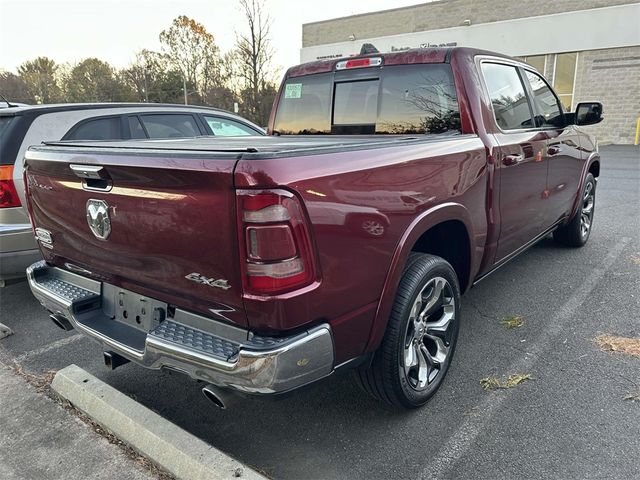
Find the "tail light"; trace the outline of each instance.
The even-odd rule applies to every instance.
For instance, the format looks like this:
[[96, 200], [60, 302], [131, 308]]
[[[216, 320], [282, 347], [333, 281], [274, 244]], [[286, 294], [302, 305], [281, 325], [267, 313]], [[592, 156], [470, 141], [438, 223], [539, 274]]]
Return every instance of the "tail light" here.
[[13, 179], [13, 165], [0, 165], [0, 208], [19, 207], [21, 204]]
[[316, 276], [313, 251], [308, 226], [301, 206], [295, 195], [283, 190], [238, 190], [237, 194], [241, 236], [241, 256], [245, 291], [256, 294], [277, 294], [303, 287], [313, 282]]

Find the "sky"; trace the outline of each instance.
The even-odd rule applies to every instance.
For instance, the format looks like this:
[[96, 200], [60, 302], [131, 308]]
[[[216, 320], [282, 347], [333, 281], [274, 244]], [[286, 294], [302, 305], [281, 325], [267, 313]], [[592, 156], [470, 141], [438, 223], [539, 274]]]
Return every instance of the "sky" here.
[[[232, 48], [235, 42], [235, 33], [245, 27], [238, 0], [0, 0], [0, 69], [14, 72], [22, 62], [46, 55], [59, 63], [74, 63], [88, 57], [96, 57], [106, 61], [118, 68], [126, 67], [134, 58], [134, 53], [144, 48], [159, 50], [158, 34], [170, 26], [172, 20], [180, 15], [186, 15], [203, 24], [208, 31], [214, 35], [217, 44], [223, 52]], [[302, 24], [344, 16], [423, 3], [417, 0], [264, 0], [266, 10], [273, 21], [271, 39], [275, 51], [274, 66], [281, 73], [290, 66], [299, 63], [302, 32]]]

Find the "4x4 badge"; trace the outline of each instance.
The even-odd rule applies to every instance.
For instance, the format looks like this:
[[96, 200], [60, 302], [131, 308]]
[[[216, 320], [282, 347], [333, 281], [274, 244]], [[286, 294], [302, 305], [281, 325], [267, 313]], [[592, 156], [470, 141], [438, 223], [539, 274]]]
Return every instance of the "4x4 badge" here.
[[111, 225], [109, 215], [109, 208], [106, 202], [102, 200], [89, 199], [86, 204], [86, 216], [88, 224], [92, 232], [98, 239], [105, 240], [108, 238], [111, 232]]
[[208, 286], [220, 288], [226, 290], [230, 289], [231, 287], [227, 279], [219, 279], [209, 278], [202, 275], [196, 272], [194, 272], [185, 276], [186, 279]]

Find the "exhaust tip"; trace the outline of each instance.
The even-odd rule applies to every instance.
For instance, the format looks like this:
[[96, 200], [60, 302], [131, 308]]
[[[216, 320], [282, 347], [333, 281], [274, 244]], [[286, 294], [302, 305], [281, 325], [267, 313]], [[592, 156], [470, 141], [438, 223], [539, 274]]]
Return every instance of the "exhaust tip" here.
[[219, 389], [210, 385], [208, 385], [202, 389], [203, 396], [209, 400], [217, 407], [221, 409], [227, 409], [227, 406], [225, 402], [221, 397]]
[[65, 317], [61, 315], [57, 314], [51, 314], [50, 317], [51, 321], [57, 326], [61, 329], [65, 331], [70, 331], [74, 329], [74, 328], [70, 321]]

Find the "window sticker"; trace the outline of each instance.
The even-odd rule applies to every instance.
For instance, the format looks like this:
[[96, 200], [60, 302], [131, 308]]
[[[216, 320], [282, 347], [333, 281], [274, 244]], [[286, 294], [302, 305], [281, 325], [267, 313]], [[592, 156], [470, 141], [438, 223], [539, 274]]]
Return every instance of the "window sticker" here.
[[302, 84], [300, 83], [296, 83], [294, 84], [287, 84], [285, 90], [285, 98], [288, 99], [290, 98], [295, 99], [301, 98], [302, 88]]

